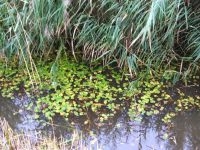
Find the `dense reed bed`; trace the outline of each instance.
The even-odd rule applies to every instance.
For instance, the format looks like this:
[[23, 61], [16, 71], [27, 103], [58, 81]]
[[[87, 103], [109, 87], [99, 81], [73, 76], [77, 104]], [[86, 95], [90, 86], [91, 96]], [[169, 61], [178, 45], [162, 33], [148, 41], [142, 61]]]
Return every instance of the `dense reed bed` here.
[[179, 0], [127, 0], [123, 1], [111, 0], [76, 0], [72, 1], [68, 0], [59, 1], [45, 0], [34, 0], [26, 1], [2, 0], [0, 3], [0, 46], [1, 58], [7, 62], [15, 60], [20, 65], [23, 61], [30, 65], [26, 65], [27, 69], [34, 70], [34, 59], [39, 58], [43, 59], [53, 57], [56, 61], [59, 57], [60, 51], [70, 52], [79, 62], [82, 59], [92, 62], [99, 60], [105, 65], [116, 63], [122, 69], [126, 70], [131, 75], [137, 75], [140, 70], [144, 69], [148, 72], [156, 75], [160, 69], [171, 72], [173, 76], [180, 76], [184, 77], [192, 72], [194, 73], [199, 69], [200, 51], [200, 45], [199, 38], [200, 32], [199, 28], [200, 20], [198, 5], [195, 0], [191, 1]]

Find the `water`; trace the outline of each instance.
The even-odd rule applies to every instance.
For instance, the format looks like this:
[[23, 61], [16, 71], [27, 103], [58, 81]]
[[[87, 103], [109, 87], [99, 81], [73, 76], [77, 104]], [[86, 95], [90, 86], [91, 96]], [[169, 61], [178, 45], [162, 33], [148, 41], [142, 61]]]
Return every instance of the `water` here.
[[[180, 114], [175, 118], [170, 126], [165, 126], [160, 120], [159, 116], [155, 117], [145, 117], [140, 121], [131, 122], [125, 114], [119, 114], [111, 120], [107, 124], [97, 125], [93, 123], [85, 125], [80, 118], [72, 120], [74, 123], [74, 127], [75, 127], [83, 132], [85, 141], [92, 141], [92, 145], [88, 145], [91, 147], [96, 147], [97, 144], [101, 145], [102, 149], [109, 150], [135, 150], [139, 149], [146, 150], [163, 150], [167, 149], [174, 150], [196, 150], [200, 149], [200, 112], [196, 111]], [[44, 127], [41, 122], [37, 121], [33, 119], [33, 115], [31, 111], [27, 111], [22, 107], [30, 101], [27, 97], [23, 97], [23, 98], [13, 101], [1, 98], [0, 99], [0, 116], [6, 118], [10, 125], [13, 129], [18, 131], [23, 130], [26, 134], [26, 132], [31, 133], [34, 138], [36, 131], [34, 130], [40, 131], [39, 130], [51, 133], [51, 132], [55, 132], [56, 136], [61, 136], [68, 137], [72, 132], [70, 123], [59, 117], [56, 118], [54, 122], [55, 126], [52, 125]]]

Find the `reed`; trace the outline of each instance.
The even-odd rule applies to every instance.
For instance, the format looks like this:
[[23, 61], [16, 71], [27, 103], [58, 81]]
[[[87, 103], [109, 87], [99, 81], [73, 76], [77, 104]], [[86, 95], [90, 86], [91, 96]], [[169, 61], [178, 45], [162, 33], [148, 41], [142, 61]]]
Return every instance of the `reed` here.
[[[71, 25], [74, 30], [72, 36], [76, 42], [76, 49], [82, 49], [83, 55], [84, 58], [90, 61], [94, 61], [101, 58], [106, 64], [113, 62], [117, 62], [118, 66], [122, 68], [124, 67], [128, 69], [131, 75], [139, 72], [141, 68], [153, 73], [161, 69], [168, 70], [174, 70], [172, 66], [176, 67], [175, 73], [182, 75], [199, 69], [199, 58], [198, 37], [199, 11], [193, 11], [192, 5], [182, 0], [155, 0], [149, 1], [133, 0], [117, 1], [107, 0], [95, 1], [79, 0], [79, 3], [75, 2], [73, 4], [73, 8], [70, 16], [75, 13], [71, 20]], [[76, 12], [78, 7], [80, 12], [76, 13]]]
[[199, 69], [200, 52], [199, 47], [199, 33], [200, 15], [198, 7], [194, 7], [195, 1], [190, 4], [185, 2], [185, 0], [127, 0], [123, 1], [109, 0], [96, 0], [92, 1], [86, 0], [76, 0], [72, 1], [66, 0], [61, 1], [43, 0], [18, 1], [6, 0], [2, 0], [0, 4], [0, 51], [5, 55], [8, 60], [16, 59], [16, 55], [19, 62], [33, 63], [30, 68], [27, 64], [27, 69], [36, 70], [34, 66], [34, 60], [40, 58], [40, 59], [52, 57], [52, 54], [57, 59], [56, 55], [60, 46], [68, 47], [67, 51], [72, 53], [75, 58], [81, 54], [82, 58], [90, 62], [101, 60], [105, 66], [114, 62], [121, 68], [126, 70], [132, 75], [137, 75], [142, 68], [155, 75], [159, 69], [175, 72], [180, 75], [184, 76]]

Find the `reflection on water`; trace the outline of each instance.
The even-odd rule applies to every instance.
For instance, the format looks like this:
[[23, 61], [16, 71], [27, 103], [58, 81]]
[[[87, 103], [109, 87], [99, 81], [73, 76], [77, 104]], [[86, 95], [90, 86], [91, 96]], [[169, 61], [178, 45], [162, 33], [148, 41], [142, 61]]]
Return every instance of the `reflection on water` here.
[[171, 132], [172, 136], [173, 138], [174, 136], [174, 142], [172, 147], [172, 141], [168, 141], [168, 143], [167, 147], [171, 149], [188, 149], [195, 150], [200, 149], [200, 112], [190, 112], [190, 113], [178, 116], [174, 121], [174, 127]]
[[[81, 119], [81, 118], [72, 120], [75, 122], [75, 127], [83, 131], [83, 135], [85, 142], [97, 140], [99, 142], [94, 142], [94, 148], [96, 144], [102, 145], [102, 149], [111, 150], [132, 150], [136, 149], [149, 150], [163, 150], [167, 149], [174, 150], [179, 150], [188, 149], [195, 150], [200, 149], [200, 112], [189, 112], [186, 114], [181, 114], [175, 118], [170, 129], [163, 125], [160, 121], [160, 117], [144, 117], [141, 122], [131, 122], [125, 114], [118, 114], [114, 119], [109, 121], [107, 124], [97, 125], [93, 123], [85, 125]], [[17, 99], [13, 101], [0, 98], [0, 116], [6, 118], [12, 128], [18, 130], [23, 130], [24, 132], [28, 132], [42, 129], [50, 133], [52, 132], [52, 126], [47, 127], [43, 128], [40, 122], [34, 120], [31, 112], [23, 110], [23, 106], [29, 101], [28, 98], [21, 99]], [[68, 138], [72, 131], [68, 122], [61, 118], [57, 117], [54, 123], [57, 125], [53, 126], [53, 131], [57, 136], [61, 135]], [[165, 141], [165, 132], [169, 135]]]
[[[108, 150], [113, 149], [122, 150], [124, 149], [129, 150], [133, 149], [152, 150], [152, 149], [157, 150], [167, 150], [165, 149], [174, 150], [196, 150], [200, 149], [200, 112], [192, 112], [185, 114], [181, 114], [175, 118], [172, 124], [174, 126], [170, 129], [167, 129], [164, 125], [159, 122], [160, 120], [152, 117], [146, 118], [145, 117], [141, 123], [132, 122], [134, 123], [122, 123], [113, 129], [110, 133], [102, 132], [101, 137], [104, 137], [99, 141], [103, 142], [104, 148]], [[168, 133], [168, 137], [165, 141], [165, 133]]]
[[31, 100], [26, 97], [24, 97], [20, 99], [11, 100], [0, 97], [0, 117], [4, 117], [8, 122], [11, 127], [16, 130], [31, 131], [36, 129], [39, 128], [39, 122], [35, 121], [31, 112], [24, 109], [24, 105], [25, 107], [30, 101]]

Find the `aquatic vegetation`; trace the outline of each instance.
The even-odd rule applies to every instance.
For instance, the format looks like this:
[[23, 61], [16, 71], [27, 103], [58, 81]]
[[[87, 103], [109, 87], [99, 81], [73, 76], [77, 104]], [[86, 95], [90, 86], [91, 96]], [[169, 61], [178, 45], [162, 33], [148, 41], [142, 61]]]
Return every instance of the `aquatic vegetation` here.
[[128, 112], [130, 116], [135, 117], [135, 112], [137, 112], [137, 115], [149, 115], [147, 116], [159, 114], [164, 112], [167, 108], [167, 106], [172, 100], [171, 96], [167, 93], [165, 88], [164, 87], [164, 83], [162, 82], [160, 82], [154, 79], [152, 79], [148, 81], [141, 81], [140, 80], [139, 87], [135, 87], [138, 91], [137, 95], [135, 98], [135, 102], [132, 102]]
[[[35, 110], [36, 114], [36, 118], [38, 118], [40, 113], [44, 114], [46, 118], [51, 119], [58, 114], [67, 118], [71, 115], [80, 116], [87, 115], [87, 111], [90, 110], [96, 114], [103, 110], [102, 109], [106, 112], [103, 115], [99, 116], [99, 120], [106, 119], [110, 118], [105, 114], [110, 111], [109, 115], [110, 114], [114, 114], [121, 109], [120, 106], [123, 101], [127, 100], [131, 96], [125, 96], [125, 89], [129, 82], [128, 77], [123, 77], [119, 70], [112, 68], [107, 67], [103, 68], [100, 64], [97, 68], [92, 68], [83, 63], [77, 63], [73, 61], [66, 58], [62, 58], [64, 59], [57, 61], [53, 69], [52, 67], [55, 62], [50, 62], [49, 64], [45, 64], [38, 62], [37, 66], [37, 70], [40, 77], [41, 83], [32, 83], [28, 78], [27, 74], [27, 70], [20, 70], [16, 73], [15, 73], [11, 79], [3, 76], [1, 76], [2, 82], [2, 95], [8, 97], [13, 97], [15, 92], [19, 92], [19, 85], [21, 85], [26, 94], [33, 97], [33, 103], [37, 104], [36, 105]], [[9, 73], [16, 72], [8, 67]], [[22, 78], [23, 76], [27, 76], [27, 78]], [[8, 86], [10, 90], [6, 90]], [[38, 100], [34, 102], [34, 98]]]
[[[60, 68], [56, 74], [57, 78], [53, 81], [51, 81], [51, 76], [49, 76], [49, 82], [53, 82], [55, 85], [49, 85], [49, 87], [45, 86], [45, 90], [53, 90], [49, 94], [42, 96], [41, 94], [38, 99], [36, 108], [37, 112], [42, 111], [48, 119], [51, 119], [55, 114], [59, 114], [63, 117], [68, 118], [70, 114], [77, 116], [86, 115], [87, 111], [90, 110], [94, 112], [94, 113], [98, 113], [102, 109], [109, 110], [113, 113], [119, 111], [119, 107], [115, 104], [118, 100], [118, 97], [123, 94], [123, 87], [121, 87], [122, 83], [126, 81], [121, 76], [121, 79], [112, 77], [109, 69], [103, 69], [102, 67], [94, 68], [90, 68], [85, 65], [81, 63], [76, 63], [72, 61], [67, 60], [63, 60], [58, 62], [58, 67]], [[115, 84], [118, 82], [120, 84]], [[117, 87], [120, 86], [120, 88]]]
[[[82, 116], [86, 118], [85, 123], [89, 123], [87, 119], [88, 112], [93, 113], [96, 117], [96, 123], [104, 122], [119, 112], [128, 112], [131, 119], [140, 119], [141, 116], [145, 115], [150, 116], [152, 115], [163, 114], [163, 121], [167, 123], [179, 112], [200, 108], [200, 98], [198, 94], [186, 96], [181, 87], [173, 87], [173, 84], [169, 84], [168, 78], [162, 76], [161, 72], [161, 79], [153, 77], [151, 74], [146, 74], [145, 72], [141, 72], [142, 79], [133, 79], [123, 74], [119, 69], [110, 67], [103, 67], [100, 65], [96, 65], [96, 67], [90, 67], [84, 62], [80, 62], [78, 63], [71, 59], [64, 57], [56, 62], [54, 61], [50, 61], [46, 63], [39, 61], [37, 63], [37, 69], [41, 83], [34, 83], [30, 80], [26, 69], [17, 69], [15, 65], [11, 67], [7, 66], [3, 63], [0, 65], [3, 70], [0, 75], [1, 90], [2, 96], [12, 98], [16, 96], [23, 96], [23, 92], [30, 97], [32, 97], [32, 102], [28, 108], [35, 111], [35, 119], [41, 118], [41, 115], [46, 117], [49, 121], [57, 115], [63, 116], [66, 120], [72, 117], [78, 117]], [[188, 81], [189, 85], [191, 80], [194, 86], [198, 86], [199, 76], [192, 76]], [[172, 96], [175, 92], [176, 97]]]
[[[165, 79], [164, 83], [163, 81], [156, 80], [150, 76], [150, 80], [144, 81], [140, 81], [137, 85], [133, 82], [135, 89], [131, 90], [135, 92], [134, 100], [131, 104], [128, 112], [130, 117], [134, 119], [138, 119], [137, 116], [145, 115], [149, 116], [153, 115], [162, 114], [163, 116], [162, 121], [166, 122], [164, 123], [169, 123], [173, 117], [174, 117], [180, 112], [184, 112], [194, 110], [199, 110], [200, 106], [200, 102], [199, 91], [198, 91], [195, 96], [194, 94], [190, 94], [184, 91], [184, 87], [189, 89], [189, 85], [185, 86], [184, 84], [177, 86], [170, 84], [169, 83], [168, 79], [164, 78]], [[199, 79], [199, 76], [195, 76], [188, 79], [188, 81], [194, 85], [190, 85], [192, 86], [199, 87], [199, 82], [195, 79]]]

